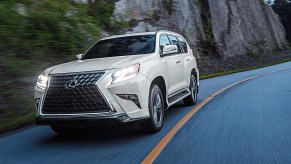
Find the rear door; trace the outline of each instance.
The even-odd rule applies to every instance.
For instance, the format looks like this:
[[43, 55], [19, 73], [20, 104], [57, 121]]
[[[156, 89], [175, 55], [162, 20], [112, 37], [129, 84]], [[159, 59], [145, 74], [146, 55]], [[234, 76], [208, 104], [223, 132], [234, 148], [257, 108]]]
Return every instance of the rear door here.
[[183, 52], [181, 55], [182, 59], [181, 60], [183, 61], [182, 72], [182, 81], [184, 89], [185, 87], [189, 87], [190, 77], [191, 68], [189, 67], [189, 63], [191, 59], [189, 55], [189, 50], [188, 45], [183, 37], [179, 36], [177, 36], [178, 40]]

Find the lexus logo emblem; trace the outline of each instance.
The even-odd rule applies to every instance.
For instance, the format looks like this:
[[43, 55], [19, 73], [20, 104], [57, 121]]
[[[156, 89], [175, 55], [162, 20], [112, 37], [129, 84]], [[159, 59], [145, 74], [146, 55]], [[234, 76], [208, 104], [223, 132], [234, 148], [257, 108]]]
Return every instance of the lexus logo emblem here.
[[77, 80], [75, 79], [71, 80], [66, 83], [66, 88], [71, 89], [75, 88], [77, 84]]

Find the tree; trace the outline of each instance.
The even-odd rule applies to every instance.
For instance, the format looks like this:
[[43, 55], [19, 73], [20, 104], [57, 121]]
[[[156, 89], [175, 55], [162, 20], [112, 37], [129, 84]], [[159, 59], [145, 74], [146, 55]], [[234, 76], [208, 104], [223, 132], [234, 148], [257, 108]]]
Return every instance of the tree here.
[[286, 31], [286, 38], [290, 43], [291, 41], [291, 1], [289, 0], [275, 0], [272, 6], [273, 10], [278, 14], [284, 27]]
[[273, 1], [274, 0], [265, 0], [265, 4], [266, 2], [267, 4], [272, 5]]

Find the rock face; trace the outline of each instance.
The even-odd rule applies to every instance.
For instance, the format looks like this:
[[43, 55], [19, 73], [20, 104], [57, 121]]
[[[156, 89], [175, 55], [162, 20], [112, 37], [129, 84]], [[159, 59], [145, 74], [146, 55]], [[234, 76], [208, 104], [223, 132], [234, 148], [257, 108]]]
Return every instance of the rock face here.
[[263, 51], [271, 51], [286, 45], [285, 35], [285, 31], [277, 16], [270, 7], [259, 0], [246, 0], [242, 1], [238, 0], [155, 0], [120, 0], [115, 2], [115, 9], [113, 18], [117, 20], [129, 21], [131, 27], [125, 30], [128, 32], [137, 32], [161, 30], [169, 30], [177, 32], [186, 37], [192, 48], [199, 57], [199, 52], [207, 51], [214, 45], [216, 53], [223, 57], [228, 57], [238, 55], [243, 55], [249, 53], [257, 53]]

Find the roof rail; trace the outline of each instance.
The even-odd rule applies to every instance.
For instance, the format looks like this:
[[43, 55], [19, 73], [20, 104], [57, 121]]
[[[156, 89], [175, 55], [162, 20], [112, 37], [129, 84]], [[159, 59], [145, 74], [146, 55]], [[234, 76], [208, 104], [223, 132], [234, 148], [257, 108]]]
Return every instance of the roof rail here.
[[170, 32], [175, 33], [175, 32], [168, 30], [159, 30], [156, 32]]

